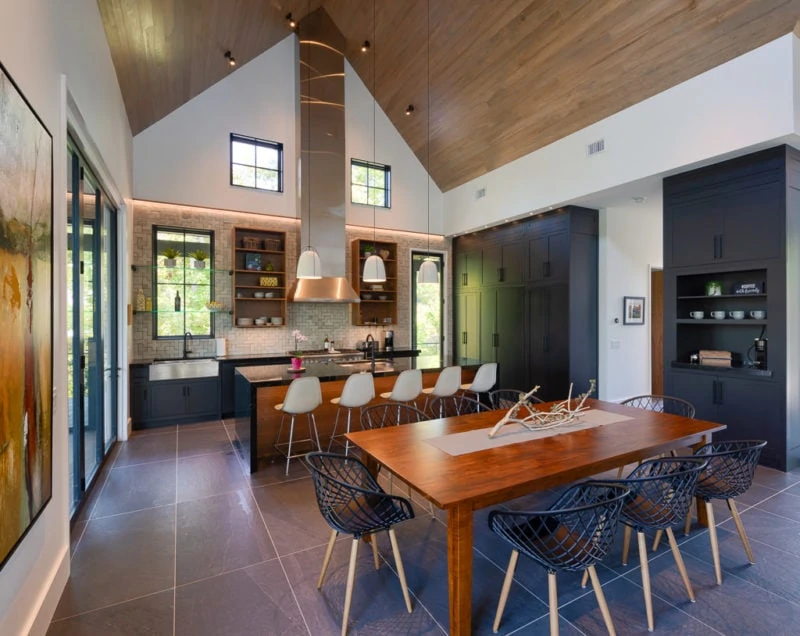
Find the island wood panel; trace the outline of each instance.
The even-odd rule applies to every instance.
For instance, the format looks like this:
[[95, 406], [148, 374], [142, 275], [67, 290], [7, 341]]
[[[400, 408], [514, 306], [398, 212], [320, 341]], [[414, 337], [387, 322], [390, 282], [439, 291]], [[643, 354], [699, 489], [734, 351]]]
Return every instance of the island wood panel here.
[[[288, 389], [288, 385], [270, 387], [258, 387], [257, 393], [258, 440], [257, 447], [258, 457], [269, 457], [278, 455], [274, 448], [280, 426], [281, 412], [273, 408], [277, 404], [282, 403]], [[314, 412], [323, 451], [327, 449], [333, 431], [338, 405], [331, 404], [331, 400], [340, 396], [347, 378], [341, 380], [323, 381], [321, 385], [323, 402]], [[370, 405], [387, 401], [380, 397], [381, 393], [391, 391], [397, 376], [398, 375], [376, 375], [374, 379], [376, 396]], [[434, 387], [440, 370], [422, 370], [423, 388]], [[307, 437], [306, 417], [302, 415], [295, 418], [296, 437], [303, 438]], [[462, 383], [472, 383], [477, 368], [462, 368]], [[351, 422], [351, 431], [361, 431], [359, 409], [354, 409]], [[339, 433], [344, 433], [346, 424], [346, 412], [342, 413], [339, 424]], [[417, 407], [421, 410], [424, 405], [425, 398], [423, 394], [417, 402]], [[284, 442], [288, 431], [284, 426]]]

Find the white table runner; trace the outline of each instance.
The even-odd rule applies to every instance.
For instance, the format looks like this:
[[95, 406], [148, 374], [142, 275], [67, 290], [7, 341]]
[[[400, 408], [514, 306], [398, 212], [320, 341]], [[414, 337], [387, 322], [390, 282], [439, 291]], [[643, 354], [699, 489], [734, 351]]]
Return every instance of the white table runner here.
[[[504, 426], [493, 439], [488, 436], [493, 427], [446, 435], [428, 439], [427, 443], [451, 455], [455, 456], [472, 453], [517, 443], [530, 441], [633, 419], [629, 416], [593, 409], [584, 412], [573, 422], [545, 430], [530, 430], [517, 423], [511, 423]], [[498, 422], [502, 415], [498, 414]]]

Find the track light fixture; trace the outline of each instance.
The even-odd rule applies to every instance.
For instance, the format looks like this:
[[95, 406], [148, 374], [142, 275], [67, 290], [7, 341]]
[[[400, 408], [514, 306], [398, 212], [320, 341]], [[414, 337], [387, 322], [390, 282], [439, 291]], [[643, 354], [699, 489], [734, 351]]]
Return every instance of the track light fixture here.
[[361, 47], [361, 51], [365, 53], [369, 50], [370, 46], [370, 42], [369, 40], [365, 40]]
[[413, 113], [415, 109], [413, 104], [409, 104], [406, 109], [405, 111], [405, 115], [408, 116], [409, 116]]
[[293, 19], [292, 14], [290, 11], [286, 16], [286, 20], [289, 27], [289, 28], [294, 29], [297, 27], [297, 21]]
[[234, 67], [237, 63], [235, 58], [232, 54], [230, 50], [229, 50], [225, 52], [224, 56], [228, 62], [229, 66]]

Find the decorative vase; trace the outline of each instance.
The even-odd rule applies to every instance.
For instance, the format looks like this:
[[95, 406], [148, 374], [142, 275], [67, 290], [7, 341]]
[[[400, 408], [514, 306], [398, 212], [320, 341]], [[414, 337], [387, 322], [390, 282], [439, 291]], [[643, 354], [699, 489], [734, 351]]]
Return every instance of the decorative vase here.
[[175, 258], [165, 258], [164, 261], [164, 266], [169, 268], [173, 268], [176, 267], [177, 262]]
[[203, 261], [198, 260], [194, 260], [194, 267], [197, 269], [205, 269], [206, 265], [206, 263], [203, 259]]
[[300, 357], [292, 357], [291, 362], [292, 368], [293, 370], [297, 370], [301, 369], [302, 365], [302, 358]]

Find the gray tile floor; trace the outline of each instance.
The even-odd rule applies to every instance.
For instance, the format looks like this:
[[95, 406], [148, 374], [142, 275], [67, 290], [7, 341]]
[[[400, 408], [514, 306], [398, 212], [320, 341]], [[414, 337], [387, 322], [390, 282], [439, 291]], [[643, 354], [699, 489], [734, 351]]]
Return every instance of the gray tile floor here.
[[[48, 633], [93, 636], [123, 634], [188, 635], [339, 634], [350, 539], [340, 538], [323, 590], [315, 587], [329, 531], [317, 509], [310, 477], [299, 461], [294, 461], [289, 478], [284, 478], [281, 464], [270, 465], [255, 477], [247, 474], [231, 443], [231, 432], [221, 421], [138, 433], [115, 449], [72, 532], [72, 573]], [[707, 531], [696, 530], [687, 538], [677, 533], [698, 602], [690, 604], [666, 545], [650, 558], [656, 628], [659, 633], [692, 634], [796, 634], [800, 629], [800, 470], [789, 475], [760, 467], [753, 488], [740, 498], [739, 506], [758, 563], [749, 565], [724, 504], [716, 507], [724, 575], [723, 586], [715, 586]], [[374, 570], [369, 549], [361, 549], [349, 629], [350, 634], [443, 634], [448, 630], [446, 532], [440, 517], [433, 520], [419, 504], [416, 518], [396, 528], [415, 610], [409, 615], [405, 610], [386, 535], [379, 538], [382, 568]], [[489, 634], [510, 550], [486, 529], [487, 510], [476, 513], [473, 598], [474, 633]], [[612, 554], [598, 570], [618, 634], [647, 633], [640, 575], [635, 553], [627, 567], [620, 566], [621, 539]], [[548, 634], [546, 572], [522, 558], [500, 630], [503, 634]], [[561, 634], [605, 634], [603, 622], [591, 589], [581, 589], [578, 575], [558, 575]], [[507, 504], [514, 508], [532, 508], [555, 495], [543, 493]]]

